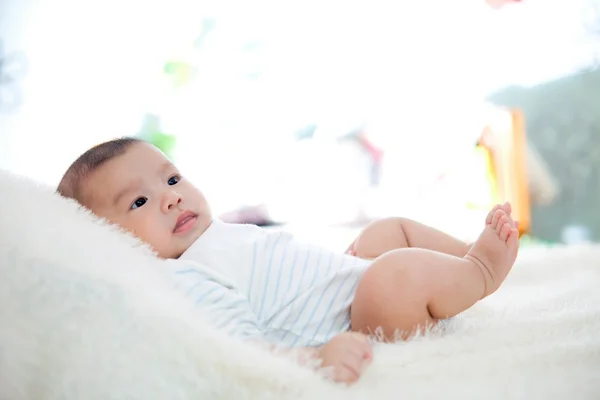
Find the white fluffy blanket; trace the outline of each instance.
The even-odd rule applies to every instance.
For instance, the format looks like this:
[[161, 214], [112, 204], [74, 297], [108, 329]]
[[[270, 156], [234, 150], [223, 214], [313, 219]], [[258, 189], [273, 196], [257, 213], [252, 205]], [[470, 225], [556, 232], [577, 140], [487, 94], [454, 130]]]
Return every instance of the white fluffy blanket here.
[[56, 197], [51, 190], [0, 171], [0, 399], [70, 400], [147, 399], [405, 399], [599, 399], [600, 391], [600, 247], [564, 248], [523, 252], [507, 282], [499, 292], [430, 335], [406, 343], [376, 346], [373, 363], [359, 383], [350, 387], [331, 384], [305, 368], [295, 365], [292, 361], [234, 341], [210, 329], [188, 304], [171, 291], [161, 269], [162, 264], [134, 239], [99, 222], [72, 203]]

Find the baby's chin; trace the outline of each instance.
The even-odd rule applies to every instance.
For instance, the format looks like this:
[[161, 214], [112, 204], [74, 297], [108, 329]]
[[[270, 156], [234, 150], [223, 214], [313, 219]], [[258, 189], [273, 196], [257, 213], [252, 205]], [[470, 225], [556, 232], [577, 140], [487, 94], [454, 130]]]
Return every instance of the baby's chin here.
[[189, 245], [181, 248], [173, 249], [170, 250], [165, 252], [159, 252], [158, 257], [164, 259], [179, 259], [187, 250], [191, 245], [192, 244]]
[[167, 248], [160, 248], [157, 246], [153, 246], [158, 257], [162, 259], [176, 259], [180, 258], [195, 241], [202, 234], [199, 234], [188, 237], [184, 242], [179, 238], [173, 245]]
[[185, 237], [183, 243], [177, 243], [179, 244], [168, 252], [166, 257], [164, 257], [159, 254], [159, 257], [163, 258], [176, 259], [180, 258], [194, 243], [209, 228], [213, 221], [212, 217], [208, 216], [204, 217], [199, 216], [197, 222], [197, 223], [193, 230]]

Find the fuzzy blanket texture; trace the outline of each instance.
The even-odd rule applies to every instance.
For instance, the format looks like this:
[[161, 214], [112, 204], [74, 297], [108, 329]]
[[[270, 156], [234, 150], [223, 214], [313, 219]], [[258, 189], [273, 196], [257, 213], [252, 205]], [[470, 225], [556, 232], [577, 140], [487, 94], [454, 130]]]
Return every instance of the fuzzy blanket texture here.
[[0, 400], [219, 399], [483, 399], [600, 399], [600, 246], [589, 246], [523, 251], [507, 282], [497, 293], [428, 335], [398, 344], [376, 344], [373, 364], [358, 383], [349, 387], [333, 384], [287, 357], [274, 355], [226, 337], [209, 327], [201, 314], [171, 289], [164, 264], [134, 238], [98, 220], [72, 202], [57, 197], [52, 189], [0, 171], [0, 300]]

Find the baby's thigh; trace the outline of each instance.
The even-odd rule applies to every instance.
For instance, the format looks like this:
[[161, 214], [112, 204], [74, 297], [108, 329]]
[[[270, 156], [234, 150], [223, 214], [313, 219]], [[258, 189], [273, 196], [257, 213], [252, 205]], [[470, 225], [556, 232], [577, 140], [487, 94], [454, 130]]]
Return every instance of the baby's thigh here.
[[391, 250], [408, 247], [398, 218], [389, 218], [375, 221], [370, 224], [361, 232], [353, 245], [354, 254], [359, 257], [366, 259], [374, 259]]
[[382, 335], [387, 340], [392, 340], [396, 338], [407, 338], [418, 330], [436, 323], [436, 319], [431, 316], [427, 308], [429, 300], [419, 288], [422, 283], [417, 280], [422, 279], [415, 269], [418, 265], [418, 255], [411, 249], [399, 249], [387, 253], [373, 261], [359, 281], [351, 308], [351, 324], [352, 330], [370, 334]]

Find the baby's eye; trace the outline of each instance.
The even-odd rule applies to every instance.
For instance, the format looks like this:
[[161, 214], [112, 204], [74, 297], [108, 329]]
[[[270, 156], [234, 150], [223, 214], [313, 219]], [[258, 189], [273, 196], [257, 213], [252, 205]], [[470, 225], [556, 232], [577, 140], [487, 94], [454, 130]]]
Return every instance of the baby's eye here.
[[177, 184], [180, 180], [182, 178], [178, 175], [176, 175], [168, 179], [168, 185], [172, 186]]
[[146, 203], [148, 199], [145, 197], [139, 197], [141, 198], [136, 199], [131, 206], [131, 209], [136, 209], [143, 206]]

